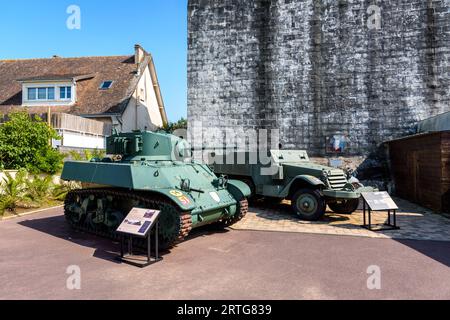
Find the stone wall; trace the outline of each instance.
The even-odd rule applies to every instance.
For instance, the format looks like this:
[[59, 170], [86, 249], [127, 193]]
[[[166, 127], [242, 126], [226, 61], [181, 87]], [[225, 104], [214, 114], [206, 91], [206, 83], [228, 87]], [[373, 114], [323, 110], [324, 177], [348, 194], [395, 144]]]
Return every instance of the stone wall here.
[[[223, 141], [211, 133], [213, 128], [279, 129], [284, 149], [307, 149], [313, 157], [366, 157], [375, 154], [382, 142], [409, 133], [417, 121], [450, 110], [450, 0], [402, 0], [380, 1], [328, 0], [226, 0], [189, 0], [188, 117], [191, 126], [196, 121], [201, 121], [204, 127], [203, 144], [216, 147]], [[328, 139], [335, 135], [347, 137], [345, 149], [337, 155], [327, 149]]]

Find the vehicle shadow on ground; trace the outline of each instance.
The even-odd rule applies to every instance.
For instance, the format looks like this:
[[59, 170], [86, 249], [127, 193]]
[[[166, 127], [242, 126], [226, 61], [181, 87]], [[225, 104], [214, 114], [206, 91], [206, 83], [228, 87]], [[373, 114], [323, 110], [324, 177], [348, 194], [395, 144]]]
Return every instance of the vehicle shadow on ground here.
[[443, 264], [448, 267], [450, 267], [450, 242], [432, 241], [408, 240], [392, 239], [395, 241], [416, 251], [434, 260]]
[[[69, 226], [65, 220], [64, 216], [56, 216], [46, 218], [21, 221], [17, 224], [55, 237], [75, 244], [81, 246], [95, 249], [93, 256], [100, 259], [119, 264], [123, 263], [117, 259], [120, 254], [120, 241], [109, 239], [83, 232], [74, 230]], [[209, 236], [213, 234], [230, 232], [229, 230], [221, 229], [214, 225], [212, 225], [193, 230], [185, 242], [196, 238]], [[164, 250], [159, 252], [161, 257], [170, 254], [171, 250]], [[137, 247], [136, 252], [139, 253], [144, 252]]]
[[[319, 221], [310, 222], [300, 220], [293, 212], [290, 204], [288, 201], [278, 202], [272, 202], [260, 200], [251, 203], [251, 207], [252, 211], [258, 216], [271, 220], [278, 220], [285, 219], [293, 221], [304, 224], [327, 224], [339, 222], [346, 222], [352, 220], [346, 215], [338, 215], [329, 210], [327, 212], [323, 219]], [[338, 226], [340, 226], [352, 228], [356, 226], [349, 224], [342, 224]]]
[[[396, 199], [400, 206], [399, 214], [407, 214], [397, 218], [401, 230], [383, 231], [382, 234], [389, 236], [384, 239], [390, 239], [410, 248], [438, 262], [450, 267], [450, 249], [449, 242], [426, 239], [426, 230], [421, 230], [422, 223], [418, 220], [417, 225], [410, 226], [406, 224], [408, 219], [410, 223], [412, 219], [422, 219], [433, 218], [434, 214], [430, 216], [423, 216], [427, 210], [401, 199]], [[336, 229], [349, 230], [361, 230], [363, 222], [362, 215], [362, 205], [354, 215], [343, 215], [337, 214], [328, 209], [326, 215], [322, 220], [313, 222], [301, 221], [293, 212], [289, 202], [285, 201], [281, 202], [274, 202], [259, 200], [251, 203], [251, 210], [258, 217], [267, 221], [287, 221], [305, 226], [303, 230], [309, 226], [329, 226]], [[387, 213], [380, 213], [373, 216], [376, 225], [381, 226], [387, 222]], [[408, 236], [416, 232], [424, 232], [424, 240], [408, 239]], [[355, 217], [355, 214], [360, 216]]]
[[120, 243], [116, 241], [105, 239], [92, 235], [74, 230], [66, 223], [64, 216], [57, 216], [39, 219], [27, 220], [17, 223], [20, 225], [55, 237], [75, 244], [81, 246], [95, 249], [94, 257], [116, 263], [120, 263], [117, 258], [120, 253]]

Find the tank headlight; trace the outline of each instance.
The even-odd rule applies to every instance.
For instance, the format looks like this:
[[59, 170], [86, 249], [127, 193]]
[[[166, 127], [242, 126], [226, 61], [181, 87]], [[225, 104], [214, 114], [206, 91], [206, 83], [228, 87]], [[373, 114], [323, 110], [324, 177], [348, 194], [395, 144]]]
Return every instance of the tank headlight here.
[[354, 172], [354, 170], [350, 168], [347, 168], [346, 171], [347, 178], [349, 179], [353, 176]]
[[228, 178], [229, 177], [225, 176], [222, 175], [219, 179], [219, 186], [225, 188], [227, 187], [228, 182]]
[[190, 187], [191, 183], [189, 179], [183, 179], [181, 180], [180, 189], [183, 191], [188, 192], [192, 189]]

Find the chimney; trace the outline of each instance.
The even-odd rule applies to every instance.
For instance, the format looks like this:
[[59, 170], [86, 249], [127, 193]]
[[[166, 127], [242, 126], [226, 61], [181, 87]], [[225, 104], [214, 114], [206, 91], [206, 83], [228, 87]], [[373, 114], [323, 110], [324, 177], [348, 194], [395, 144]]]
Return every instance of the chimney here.
[[146, 53], [144, 49], [138, 44], [136, 44], [135, 47], [135, 63], [138, 65], [143, 61], [145, 57], [145, 53]]

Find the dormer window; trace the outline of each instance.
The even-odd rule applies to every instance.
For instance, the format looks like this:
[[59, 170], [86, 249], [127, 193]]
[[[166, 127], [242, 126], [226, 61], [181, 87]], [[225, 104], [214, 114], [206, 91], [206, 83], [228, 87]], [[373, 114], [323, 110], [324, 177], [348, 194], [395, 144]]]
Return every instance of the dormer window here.
[[53, 87], [41, 87], [37, 88], [33, 87], [29, 87], [31, 88], [28, 88], [28, 100], [31, 101], [37, 101], [35, 100], [44, 101], [55, 100], [55, 88]]
[[23, 106], [62, 106], [71, 105], [76, 102], [76, 86], [72, 83], [68, 82], [40, 83], [35, 82], [33, 83], [23, 83]]
[[37, 100], [37, 88], [28, 88], [28, 100], [30, 101]]
[[44, 75], [21, 79], [16, 80], [22, 84], [22, 106], [26, 107], [39, 106], [71, 106], [77, 103], [77, 82], [94, 78], [96, 74], [76, 75], [71, 75]]
[[72, 96], [72, 88], [70, 87], [60, 87], [60, 99], [63, 100], [71, 100]]
[[106, 81], [102, 82], [102, 83], [100, 87], [101, 90], [106, 90], [110, 89], [113, 83], [113, 81]]

